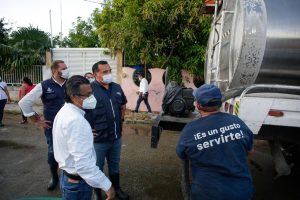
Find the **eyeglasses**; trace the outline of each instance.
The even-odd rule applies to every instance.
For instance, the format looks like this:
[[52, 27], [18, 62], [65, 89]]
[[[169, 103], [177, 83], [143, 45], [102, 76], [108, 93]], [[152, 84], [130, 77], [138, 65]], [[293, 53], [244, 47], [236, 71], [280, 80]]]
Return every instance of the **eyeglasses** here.
[[79, 96], [88, 98], [92, 95], [94, 94], [92, 93], [85, 95], [80, 94], [76, 94], [76, 96]]

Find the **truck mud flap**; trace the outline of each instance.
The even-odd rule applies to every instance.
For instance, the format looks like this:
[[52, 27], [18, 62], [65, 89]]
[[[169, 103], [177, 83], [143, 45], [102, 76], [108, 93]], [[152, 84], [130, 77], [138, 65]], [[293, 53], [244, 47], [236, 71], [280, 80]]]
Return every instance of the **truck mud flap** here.
[[282, 147], [280, 144], [279, 140], [276, 137], [273, 141], [269, 140], [269, 144], [271, 149], [271, 153], [274, 160], [275, 169], [277, 173], [277, 175], [273, 178], [275, 179], [279, 178], [281, 176], [285, 175], [289, 175], [291, 172], [291, 168], [287, 163], [285, 158], [282, 152]]

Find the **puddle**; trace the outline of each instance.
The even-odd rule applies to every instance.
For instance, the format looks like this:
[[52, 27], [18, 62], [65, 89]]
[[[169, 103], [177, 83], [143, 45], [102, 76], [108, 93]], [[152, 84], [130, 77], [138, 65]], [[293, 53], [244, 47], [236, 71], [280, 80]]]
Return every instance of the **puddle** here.
[[9, 147], [15, 149], [31, 149], [35, 147], [31, 145], [29, 145], [24, 144], [13, 142], [15, 141], [5, 140], [0, 140], [0, 148], [7, 147]]

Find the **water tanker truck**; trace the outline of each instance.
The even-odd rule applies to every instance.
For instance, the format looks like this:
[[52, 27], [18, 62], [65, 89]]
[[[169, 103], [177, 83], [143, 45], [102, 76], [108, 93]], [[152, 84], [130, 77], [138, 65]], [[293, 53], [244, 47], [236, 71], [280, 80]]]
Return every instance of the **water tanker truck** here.
[[[214, 3], [214, 15], [208, 44], [204, 74], [206, 83], [216, 85], [221, 89], [223, 96], [223, 104], [221, 110], [239, 116], [250, 127], [256, 138], [268, 141], [274, 161], [274, 165], [278, 176], [290, 174], [292, 166], [299, 165], [300, 158], [299, 154], [300, 150], [300, 11], [300, 1], [286, 0], [222, 0]], [[156, 148], [162, 129], [176, 128], [179, 132], [185, 124], [196, 116], [192, 114], [187, 117], [159, 116], [152, 128], [151, 146]]]

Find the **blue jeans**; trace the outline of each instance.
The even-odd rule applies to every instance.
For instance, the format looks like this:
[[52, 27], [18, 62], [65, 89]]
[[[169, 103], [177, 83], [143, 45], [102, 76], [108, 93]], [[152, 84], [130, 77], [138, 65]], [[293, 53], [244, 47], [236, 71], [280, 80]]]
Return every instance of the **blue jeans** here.
[[150, 112], [151, 114], [152, 111], [148, 101], [148, 95], [150, 94], [146, 93], [145, 92], [144, 97], [143, 99], [142, 95], [139, 95], [136, 106], [134, 111], [137, 112], [138, 112], [139, 107], [141, 102], [144, 101], [145, 104], [147, 108], [148, 112]]
[[121, 149], [122, 142], [121, 138], [118, 139], [112, 142], [98, 143], [94, 143], [94, 147], [96, 152], [97, 160], [97, 165], [100, 169], [102, 172], [103, 170], [105, 159], [106, 158], [108, 166], [108, 169], [109, 175], [119, 174], [119, 168]]
[[54, 157], [53, 143], [52, 132], [52, 128], [48, 128], [50, 129], [45, 129], [44, 132], [46, 137], [48, 148], [48, 164], [51, 166], [56, 166], [58, 165]]
[[84, 180], [76, 181], [76, 183], [71, 183], [67, 180], [70, 179], [62, 172], [61, 171], [60, 183], [60, 187], [62, 195], [62, 199], [65, 200], [91, 200], [92, 196], [92, 187], [89, 186]]

